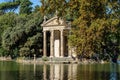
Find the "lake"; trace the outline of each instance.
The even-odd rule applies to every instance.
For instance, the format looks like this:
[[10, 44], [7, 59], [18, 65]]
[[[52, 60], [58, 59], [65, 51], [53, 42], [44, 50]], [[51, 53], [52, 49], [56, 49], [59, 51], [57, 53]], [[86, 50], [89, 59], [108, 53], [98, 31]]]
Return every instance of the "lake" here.
[[0, 61], [0, 80], [120, 80], [120, 65], [118, 64], [111, 64], [113, 63], [109, 64], [110, 63], [104, 64], [49, 64], [47, 65], [43, 64], [39, 65], [33, 64], [22, 64], [10, 61]]

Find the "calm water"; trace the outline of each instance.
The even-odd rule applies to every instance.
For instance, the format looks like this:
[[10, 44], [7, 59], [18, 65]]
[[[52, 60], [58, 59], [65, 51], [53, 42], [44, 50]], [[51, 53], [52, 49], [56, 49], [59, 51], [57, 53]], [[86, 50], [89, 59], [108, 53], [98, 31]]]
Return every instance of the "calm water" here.
[[76, 64], [56, 64], [44, 65], [40, 65], [30, 64], [32, 65], [21, 64], [13, 62], [0, 62], [0, 80], [120, 80], [120, 65], [114, 64], [85, 64], [87, 65], [79, 64], [80, 65]]

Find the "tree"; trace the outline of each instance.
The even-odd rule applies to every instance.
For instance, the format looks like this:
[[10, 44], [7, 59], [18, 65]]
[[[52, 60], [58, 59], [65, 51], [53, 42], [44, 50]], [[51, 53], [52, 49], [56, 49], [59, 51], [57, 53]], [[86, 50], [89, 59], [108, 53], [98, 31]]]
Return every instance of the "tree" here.
[[67, 6], [68, 0], [41, 0], [42, 6], [41, 5], [40, 10], [43, 15], [47, 15], [50, 16], [50, 17], [54, 15], [56, 11], [58, 12], [58, 16], [62, 16], [65, 17], [66, 15], [66, 13], [68, 9], [67, 10], [68, 7]]
[[13, 0], [11, 1], [7, 1], [0, 4], [0, 10], [2, 10], [4, 12], [11, 12], [12, 10], [12, 12], [17, 9], [20, 3], [20, 1], [18, 0]]
[[5, 30], [9, 27], [15, 27], [16, 23], [16, 19], [15, 19], [17, 15], [11, 12], [10, 13], [4, 14], [0, 16], [0, 45], [1, 47], [2, 38], [3, 37], [1, 37], [4, 31]]
[[[116, 0], [117, 1], [107, 0], [69, 0], [64, 0], [58, 1], [50, 0], [41, 0], [42, 4], [41, 9], [44, 13], [45, 14], [53, 14], [50, 12], [54, 12], [56, 11], [53, 11], [57, 9], [59, 13], [58, 15], [61, 17], [66, 16], [64, 15], [68, 14], [72, 21], [72, 29], [71, 34], [69, 37], [69, 45], [72, 47], [74, 47], [77, 54], [86, 57], [90, 57], [95, 54], [99, 54], [99, 56], [101, 59], [105, 59], [106, 55], [107, 57], [106, 59], [114, 58], [119, 53], [120, 35], [119, 30], [120, 30], [119, 26], [120, 22], [118, 18], [116, 17], [119, 12], [119, 4], [120, 2]], [[60, 4], [62, 5], [57, 5]], [[51, 7], [48, 7], [49, 6]]]
[[[8, 0], [4, 3], [1, 3], [0, 6], [0, 52], [1, 52], [0, 54], [3, 54], [5, 56], [11, 55], [12, 59], [13, 58], [17, 57], [21, 55], [22, 56], [33, 56], [33, 54], [36, 54], [38, 56], [42, 54], [39, 54], [43, 52], [41, 52], [42, 48], [42, 29], [40, 25], [42, 21], [42, 18], [40, 13], [38, 11], [39, 7], [38, 5], [35, 9], [35, 12], [32, 13], [32, 6], [31, 8], [32, 3], [28, 0]], [[13, 12], [8, 12], [9, 10], [16, 9], [20, 4], [20, 14], [17, 14]]]
[[36, 5], [33, 11], [33, 12], [37, 13], [36, 12], [40, 11], [40, 6], [38, 5]]
[[[120, 37], [116, 35], [120, 35], [119, 32], [120, 28], [119, 27], [119, 19], [112, 18], [108, 17], [108, 15], [106, 11], [106, 4], [107, 2], [103, 0], [97, 0], [93, 1], [95, 0], [89, 1], [85, 0], [81, 0], [80, 2], [81, 6], [80, 4], [79, 12], [80, 16], [74, 20], [74, 23], [76, 27], [73, 27], [72, 35], [71, 38], [74, 36], [74, 38], [69, 40], [72, 45], [76, 47], [76, 52], [80, 55], [82, 54], [84, 56], [89, 57], [93, 55], [93, 54], [97, 54], [102, 55], [102, 59], [106, 56], [108, 57], [105, 59], [111, 59], [116, 55], [117, 55], [119, 51], [119, 41]], [[116, 45], [117, 43], [118, 45]]]
[[30, 14], [32, 11], [32, 6], [31, 8], [32, 3], [28, 0], [20, 0], [20, 12], [18, 13], [23, 14]]
[[107, 10], [106, 8], [109, 19], [110, 17], [113, 18], [120, 18], [120, 14], [119, 16], [120, 12], [120, 1], [118, 0], [108, 0], [107, 7], [106, 6]]
[[[41, 21], [42, 23], [42, 19], [39, 12], [36, 13], [35, 13], [28, 15], [21, 15], [16, 17], [16, 23], [15, 27], [10, 27], [5, 30], [4, 31], [3, 35], [2, 36], [2, 46], [3, 48], [13, 54], [10, 55], [12, 56], [15, 55], [17, 50], [18, 50], [19, 54], [19, 55], [24, 56], [33, 56], [33, 54], [37, 54], [37, 56], [39, 56], [41, 52], [40, 53], [40, 49], [42, 49], [42, 28], [40, 26]], [[14, 55], [13, 52], [15, 53]]]

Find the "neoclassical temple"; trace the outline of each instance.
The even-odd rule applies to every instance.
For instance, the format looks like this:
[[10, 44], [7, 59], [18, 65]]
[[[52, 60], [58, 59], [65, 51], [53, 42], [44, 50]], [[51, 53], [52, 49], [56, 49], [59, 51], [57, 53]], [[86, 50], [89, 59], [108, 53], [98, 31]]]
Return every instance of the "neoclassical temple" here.
[[[43, 24], [42, 22], [41, 26], [43, 27], [43, 38], [44, 36], [43, 41], [43, 56], [47, 56], [48, 52], [47, 54], [48, 50], [47, 52], [47, 40], [50, 39], [50, 56], [48, 57], [66, 57], [71, 56], [71, 53], [68, 48], [69, 48], [68, 43], [68, 36], [71, 28], [70, 26], [70, 22], [65, 21], [64, 19], [60, 18], [56, 15], [54, 17], [48, 20], [47, 21], [45, 17]], [[50, 34], [50, 38], [48, 38], [47, 33], [48, 31]]]

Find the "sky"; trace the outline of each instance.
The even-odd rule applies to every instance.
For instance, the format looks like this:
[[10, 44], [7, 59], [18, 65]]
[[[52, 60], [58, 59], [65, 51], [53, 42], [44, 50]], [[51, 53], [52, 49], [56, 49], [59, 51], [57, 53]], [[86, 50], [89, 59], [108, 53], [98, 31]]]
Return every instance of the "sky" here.
[[[32, 6], [34, 7], [36, 5], [41, 5], [40, 2], [40, 0], [29, 0], [34, 4]], [[0, 3], [7, 1], [10, 1], [8, 0], [0, 0]]]

